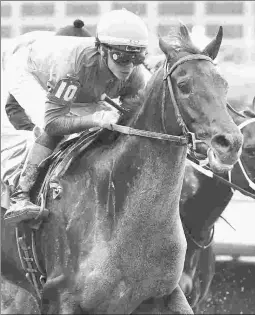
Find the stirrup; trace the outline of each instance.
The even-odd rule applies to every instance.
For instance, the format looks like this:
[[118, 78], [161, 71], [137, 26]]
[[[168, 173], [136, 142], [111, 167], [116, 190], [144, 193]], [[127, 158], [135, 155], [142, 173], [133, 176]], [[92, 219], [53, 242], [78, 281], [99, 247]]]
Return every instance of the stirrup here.
[[33, 210], [33, 205], [31, 202], [31, 207], [28, 206], [18, 210], [16, 209], [12, 210], [10, 209], [5, 213], [4, 218], [5, 222], [8, 223], [13, 223], [17, 224], [23, 221], [34, 220], [41, 220], [48, 216], [49, 212], [49, 210], [45, 208], [43, 202], [41, 206], [41, 207], [34, 205], [34, 209]]

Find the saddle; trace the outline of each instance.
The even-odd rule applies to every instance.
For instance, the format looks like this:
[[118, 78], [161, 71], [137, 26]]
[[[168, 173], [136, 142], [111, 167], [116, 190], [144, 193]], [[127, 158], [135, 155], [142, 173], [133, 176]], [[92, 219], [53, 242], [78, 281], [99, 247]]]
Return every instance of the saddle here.
[[47, 170], [47, 171], [38, 194], [36, 202], [37, 204], [44, 203], [49, 188], [53, 188], [53, 197], [54, 199], [58, 197], [56, 184], [59, 180], [66, 172], [73, 163], [80, 155], [80, 154], [85, 152], [85, 150], [89, 148], [102, 133], [105, 130], [99, 129], [86, 131], [75, 137], [71, 139], [65, 140], [62, 142], [60, 144], [47, 159], [42, 162], [42, 164], [45, 164], [44, 171]]

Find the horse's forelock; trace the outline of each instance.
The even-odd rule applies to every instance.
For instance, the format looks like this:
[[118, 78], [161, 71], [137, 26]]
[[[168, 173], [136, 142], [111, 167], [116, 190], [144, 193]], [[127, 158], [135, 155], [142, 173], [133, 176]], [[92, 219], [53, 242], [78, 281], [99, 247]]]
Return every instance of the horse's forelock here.
[[188, 41], [181, 32], [174, 33], [170, 32], [167, 36], [167, 37], [164, 38], [165, 42], [167, 42], [170, 47], [174, 49], [177, 53], [180, 52], [186, 52], [190, 54], [202, 54], [202, 51], [197, 47], [189, 40]]

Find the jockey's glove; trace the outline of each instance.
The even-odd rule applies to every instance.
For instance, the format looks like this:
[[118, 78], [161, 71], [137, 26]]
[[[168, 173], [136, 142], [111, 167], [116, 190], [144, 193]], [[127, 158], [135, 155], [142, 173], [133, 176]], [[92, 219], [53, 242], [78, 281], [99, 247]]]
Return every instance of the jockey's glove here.
[[120, 116], [119, 112], [114, 110], [110, 111], [101, 111], [95, 112], [92, 116], [92, 120], [95, 127], [97, 126], [102, 128], [106, 128], [107, 129], [112, 130], [111, 124], [116, 124]]
[[35, 125], [35, 127], [33, 129], [33, 134], [35, 139], [36, 139], [40, 136], [41, 136], [43, 132], [43, 128], [42, 130], [39, 126]]

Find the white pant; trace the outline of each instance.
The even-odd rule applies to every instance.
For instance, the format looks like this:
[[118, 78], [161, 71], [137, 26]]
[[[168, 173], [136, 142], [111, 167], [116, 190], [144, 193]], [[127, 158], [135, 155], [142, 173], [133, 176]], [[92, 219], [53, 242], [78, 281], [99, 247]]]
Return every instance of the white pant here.
[[[34, 141], [34, 136], [32, 131], [16, 130], [9, 121], [5, 111], [5, 106], [8, 93], [12, 94], [37, 126], [43, 127], [44, 111], [46, 96], [46, 91], [41, 86], [34, 76], [28, 71], [27, 62], [29, 49], [25, 47], [20, 49], [17, 53], [8, 57], [8, 60], [4, 66], [4, 70], [2, 74], [1, 91], [1, 102], [2, 104], [1, 111], [1, 177], [2, 185], [8, 181], [11, 186], [15, 180], [19, 166], [24, 162], [28, 151]], [[1, 189], [1, 195], [7, 192]]]
[[14, 96], [17, 101], [24, 109], [31, 119], [34, 124], [42, 128], [43, 126], [44, 113], [47, 91], [43, 89], [40, 84], [31, 72], [27, 64], [29, 53], [29, 47], [22, 47], [15, 53], [9, 57], [4, 68], [3, 77], [5, 81], [8, 92]]

